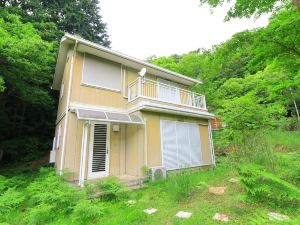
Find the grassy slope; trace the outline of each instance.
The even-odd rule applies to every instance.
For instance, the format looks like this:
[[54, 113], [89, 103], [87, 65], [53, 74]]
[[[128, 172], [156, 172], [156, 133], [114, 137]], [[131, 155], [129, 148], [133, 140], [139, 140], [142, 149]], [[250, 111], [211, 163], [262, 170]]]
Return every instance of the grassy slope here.
[[[178, 202], [175, 198], [176, 190], [174, 178], [165, 182], [150, 184], [147, 189], [138, 191], [132, 194], [131, 198], [137, 200], [137, 204], [129, 207], [123, 202], [109, 205], [108, 212], [100, 221], [104, 224], [219, 224], [211, 219], [217, 211], [229, 215], [230, 220], [230, 224], [265, 224], [270, 223], [268, 219], [267, 213], [274, 210], [287, 214], [293, 218], [295, 223], [300, 220], [300, 215], [294, 212], [285, 212], [284, 210], [272, 209], [261, 204], [252, 204], [245, 201], [246, 197], [240, 185], [232, 184], [227, 181], [236, 174], [223, 167], [219, 167], [215, 170], [204, 171], [192, 174], [192, 183], [197, 184], [199, 186], [191, 197], [186, 200]], [[206, 187], [211, 185], [220, 186], [226, 186], [228, 187], [224, 195], [218, 196], [208, 193], [208, 187]], [[181, 210], [188, 211], [193, 213], [192, 217], [186, 220], [177, 218], [174, 215]], [[158, 212], [152, 215], [145, 215], [142, 210], [149, 207], [158, 208]], [[271, 224], [277, 224], [275, 222]]]
[[[53, 209], [46, 210], [38, 213], [42, 218], [46, 218], [44, 223], [38, 224], [46, 224], [46, 220], [51, 224], [128, 224], [220, 224], [212, 220], [213, 215], [217, 212], [223, 213], [228, 215], [230, 220], [229, 224], [284, 224], [286, 223], [280, 222], [269, 221], [267, 214], [270, 211], [280, 212], [290, 216], [292, 220], [286, 224], [296, 224], [300, 224], [300, 210], [294, 210], [287, 208], [277, 208], [264, 203], [259, 204], [248, 201], [244, 191], [240, 184], [231, 184], [228, 180], [236, 175], [235, 171], [230, 169], [226, 164], [221, 164], [215, 169], [211, 169], [199, 171], [184, 175], [174, 176], [164, 181], [149, 183], [147, 188], [132, 192], [130, 192], [128, 197], [124, 197], [118, 201], [106, 202], [97, 199], [90, 203], [92, 205], [103, 212], [102, 215], [98, 216], [94, 219], [84, 222], [73, 221], [74, 217], [71, 209], [61, 214], [61, 210]], [[300, 144], [299, 132], [271, 132], [268, 138], [276, 148], [281, 159], [278, 168], [278, 173], [283, 177], [287, 176], [297, 168], [299, 161], [297, 157], [299, 156]], [[31, 202], [27, 187], [35, 181], [38, 174], [27, 173], [27, 174], [10, 177], [11, 183], [23, 184], [17, 188], [27, 197], [23, 204], [15, 210], [0, 216], [0, 222], [7, 222], [10, 224], [29, 224], [23, 220], [30, 211], [29, 208], [37, 208]], [[223, 196], [216, 196], [208, 193], [208, 186], [228, 186]], [[188, 211], [193, 213], [192, 217], [186, 220], [177, 218], [174, 215], [181, 210]], [[40, 186], [45, 186], [43, 195], [46, 195], [54, 190], [57, 185], [51, 187], [49, 182], [53, 183], [52, 178]], [[63, 196], [69, 196], [68, 192], [76, 191], [73, 187], [65, 186], [61, 186], [56, 189], [64, 189], [63, 193], [57, 192]], [[148, 215], [143, 212], [143, 209], [152, 207], [159, 209], [155, 214]], [[133, 199], [138, 202], [130, 207], [127, 203], [128, 199]], [[47, 219], [47, 215], [55, 214], [54, 218]], [[179, 198], [186, 193], [189, 197], [185, 198]], [[47, 200], [43, 200], [48, 204]]]

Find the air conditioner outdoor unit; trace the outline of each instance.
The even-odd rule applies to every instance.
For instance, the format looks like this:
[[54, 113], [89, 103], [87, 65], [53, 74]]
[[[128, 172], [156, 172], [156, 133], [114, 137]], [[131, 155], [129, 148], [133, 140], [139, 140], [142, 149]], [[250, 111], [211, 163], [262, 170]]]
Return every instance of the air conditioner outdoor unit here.
[[166, 168], [164, 167], [151, 167], [149, 170], [149, 175], [150, 179], [154, 181], [154, 180], [161, 179], [165, 179], [166, 177]]

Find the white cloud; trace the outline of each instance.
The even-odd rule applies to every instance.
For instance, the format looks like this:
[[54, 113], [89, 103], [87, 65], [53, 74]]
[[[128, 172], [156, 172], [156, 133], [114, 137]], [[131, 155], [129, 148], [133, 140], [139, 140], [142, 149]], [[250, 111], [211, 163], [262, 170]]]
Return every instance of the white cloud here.
[[267, 15], [256, 20], [252, 19], [236, 19], [229, 22], [223, 22], [228, 6], [218, 7], [212, 15], [208, 6], [199, 6], [198, 0], [107, 0], [100, 0], [101, 14], [108, 27], [108, 33], [112, 42], [112, 49], [141, 59], [145, 59], [151, 55], [164, 56], [174, 54], [180, 54], [201, 48], [209, 48], [213, 45], [218, 44], [228, 39], [235, 33], [246, 29], [250, 29], [267, 25], [268, 19]]

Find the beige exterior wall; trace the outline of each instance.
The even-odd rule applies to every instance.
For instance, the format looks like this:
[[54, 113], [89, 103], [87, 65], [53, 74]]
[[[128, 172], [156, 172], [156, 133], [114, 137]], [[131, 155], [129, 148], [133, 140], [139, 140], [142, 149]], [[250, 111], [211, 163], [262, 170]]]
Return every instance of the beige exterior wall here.
[[55, 167], [57, 171], [59, 170], [61, 162], [62, 145], [63, 139], [64, 128], [65, 118], [61, 119], [63, 120], [60, 120], [58, 124], [56, 125], [55, 134], [56, 139], [58, 138], [59, 126], [61, 130], [60, 131], [60, 137], [59, 146], [57, 149], [56, 144], [55, 142], [56, 155], [55, 166]]
[[[70, 50], [67, 55], [68, 59], [65, 66], [64, 71], [63, 77], [62, 80], [63, 85], [64, 83], [63, 95], [60, 99], [60, 93], [59, 96], [59, 101], [57, 114], [57, 118], [59, 118], [65, 111], [66, 110], [67, 98], [69, 87], [68, 88], [70, 73], [70, 68], [72, 55], [73, 51], [71, 50]], [[61, 89], [60, 91], [62, 91]]]
[[[144, 130], [142, 125], [133, 125], [112, 123], [108, 125], [110, 127], [109, 158], [109, 175], [116, 176], [126, 174], [134, 176], [142, 176], [142, 168], [144, 160], [143, 149], [144, 144], [143, 139]], [[64, 172], [71, 172], [70, 176], [71, 180], [78, 180], [79, 178], [80, 164], [83, 133], [84, 122], [82, 120], [78, 120], [75, 113], [70, 113], [69, 117], [67, 137], [66, 138], [66, 145], [64, 167]], [[85, 178], [88, 178], [88, 167], [90, 151], [90, 130], [90, 125], [89, 127], [87, 144], [86, 159]], [[60, 163], [61, 151], [58, 152], [56, 161], [59, 169]], [[120, 130], [116, 132], [112, 129], [112, 125], [119, 125]]]
[[208, 165], [212, 164], [211, 157], [211, 152], [209, 140], [208, 125], [208, 121], [204, 119], [200, 119], [196, 118], [180, 116], [176, 115], [170, 115], [161, 113], [153, 112], [143, 112], [142, 114], [144, 119], [146, 122], [146, 127], [147, 149], [147, 163], [148, 167], [157, 166], [161, 166], [162, 164], [161, 142], [160, 131], [160, 120], [169, 120], [194, 123], [199, 123], [200, 138], [201, 144], [201, 149], [199, 149], [202, 153], [203, 164]]

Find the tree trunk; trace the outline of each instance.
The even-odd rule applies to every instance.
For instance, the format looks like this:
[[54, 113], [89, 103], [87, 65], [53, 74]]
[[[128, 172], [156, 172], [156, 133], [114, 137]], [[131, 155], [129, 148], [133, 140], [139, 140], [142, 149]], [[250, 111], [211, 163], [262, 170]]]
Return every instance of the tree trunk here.
[[300, 11], [300, 0], [294, 0], [294, 3], [298, 11], [299, 13]]

